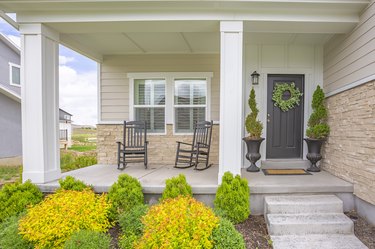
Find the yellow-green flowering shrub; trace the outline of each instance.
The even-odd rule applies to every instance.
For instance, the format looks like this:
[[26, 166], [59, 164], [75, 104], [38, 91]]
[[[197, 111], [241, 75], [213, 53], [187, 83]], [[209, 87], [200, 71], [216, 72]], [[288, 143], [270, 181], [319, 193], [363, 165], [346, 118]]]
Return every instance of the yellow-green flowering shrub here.
[[153, 206], [149, 209], [148, 213], [143, 217], [144, 229], [143, 235], [135, 246], [135, 248], [213, 248], [213, 241], [211, 237], [212, 231], [218, 226], [219, 220], [215, 215], [211, 209], [200, 202], [191, 197], [180, 196], [173, 199], [167, 199], [161, 203]]
[[70, 190], [66, 191], [60, 191], [55, 194], [49, 196], [41, 203], [29, 209], [25, 217], [21, 218], [19, 225], [20, 234], [27, 240], [35, 244], [36, 248], [61, 248], [67, 239], [75, 232], [83, 229], [101, 232], [105, 232], [111, 225], [108, 219], [109, 211], [111, 205], [107, 201], [105, 195], [98, 196], [93, 192], [88, 190], [80, 191], [75, 191]]

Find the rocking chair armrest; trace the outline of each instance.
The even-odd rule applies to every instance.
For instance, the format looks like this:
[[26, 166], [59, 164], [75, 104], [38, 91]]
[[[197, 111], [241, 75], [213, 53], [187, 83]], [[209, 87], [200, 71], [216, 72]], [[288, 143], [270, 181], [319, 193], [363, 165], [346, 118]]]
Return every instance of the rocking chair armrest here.
[[192, 144], [184, 142], [178, 141], [177, 142], [178, 144], [182, 144], [192, 146]]

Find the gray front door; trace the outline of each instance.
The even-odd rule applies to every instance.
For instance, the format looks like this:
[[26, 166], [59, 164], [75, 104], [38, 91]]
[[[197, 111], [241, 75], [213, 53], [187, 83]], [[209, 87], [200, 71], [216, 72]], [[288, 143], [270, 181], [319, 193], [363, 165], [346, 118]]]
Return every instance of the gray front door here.
[[[268, 159], [297, 158], [302, 158], [303, 134], [303, 112], [304, 94], [301, 98], [299, 106], [284, 112], [280, 108], [275, 106], [272, 98], [274, 86], [278, 83], [295, 83], [295, 85], [303, 94], [304, 90], [304, 75], [268, 75], [267, 100], [267, 137], [266, 156]], [[290, 96], [290, 92], [285, 92], [282, 99], [288, 99]]]

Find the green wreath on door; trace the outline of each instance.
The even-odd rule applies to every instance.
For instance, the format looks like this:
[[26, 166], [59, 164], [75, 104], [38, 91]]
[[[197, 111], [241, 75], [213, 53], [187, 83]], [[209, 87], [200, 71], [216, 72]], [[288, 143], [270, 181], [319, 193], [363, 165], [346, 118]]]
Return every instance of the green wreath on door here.
[[[294, 108], [300, 104], [300, 99], [303, 94], [300, 91], [295, 85], [294, 83], [288, 84], [290, 83], [276, 83], [276, 84], [273, 90], [272, 100], [274, 101], [274, 105], [278, 107], [284, 112]], [[287, 91], [291, 92], [290, 93], [290, 98], [289, 98], [285, 100], [283, 98], [283, 94]]]

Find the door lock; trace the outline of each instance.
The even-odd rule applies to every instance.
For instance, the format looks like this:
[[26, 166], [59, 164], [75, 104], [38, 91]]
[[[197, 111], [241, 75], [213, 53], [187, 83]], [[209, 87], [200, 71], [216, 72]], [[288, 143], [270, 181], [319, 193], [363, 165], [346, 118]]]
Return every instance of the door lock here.
[[267, 121], [269, 124], [270, 120], [270, 114], [267, 114]]

